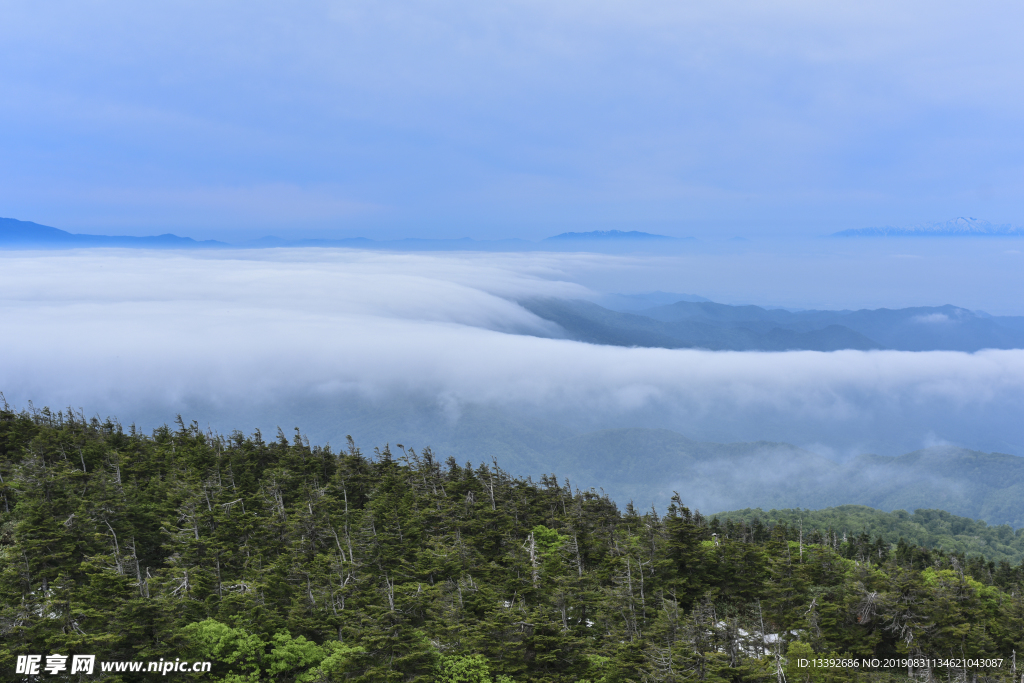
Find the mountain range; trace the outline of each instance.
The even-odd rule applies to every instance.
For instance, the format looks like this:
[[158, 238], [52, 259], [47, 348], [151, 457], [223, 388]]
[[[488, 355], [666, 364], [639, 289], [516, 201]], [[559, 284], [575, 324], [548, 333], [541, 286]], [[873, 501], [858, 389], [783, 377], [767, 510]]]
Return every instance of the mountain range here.
[[[0, 248], [70, 248], [93, 247], [166, 248], [223, 247], [243, 248], [325, 247], [419, 251], [608, 251], [637, 251], [681, 247], [696, 241], [691, 237], [674, 237], [637, 231], [603, 230], [563, 233], [535, 241], [514, 238], [493, 240], [410, 238], [391, 240], [376, 240], [364, 237], [291, 239], [271, 236], [231, 244], [214, 240], [197, 240], [168, 233], [155, 236], [121, 236], [72, 233], [52, 227], [10, 218], [0, 218]], [[1024, 236], [1024, 229], [1007, 224], [998, 225], [971, 217], [960, 217], [945, 222], [905, 227], [888, 226], [848, 229], [833, 233], [833, 237], [1019, 236]], [[731, 241], [747, 242], [746, 238], [734, 237]]]
[[[681, 239], [668, 236], [635, 231], [606, 230], [608, 231], [568, 232], [546, 238], [545, 242], [558, 241], [562, 242], [569, 241], [618, 241], [616, 242], [635, 240], [652, 241], [675, 241]], [[694, 238], [681, 238], [685, 240]]]
[[707, 513], [746, 508], [823, 508], [855, 503], [882, 510], [942, 509], [953, 514], [1017, 528], [1024, 526], [1024, 458], [1007, 454], [985, 453], [952, 446], [936, 446], [894, 457], [864, 454], [842, 464], [789, 444], [766, 442], [722, 444], [692, 441], [673, 431], [653, 429], [619, 429], [594, 432], [564, 440], [553, 452], [550, 461], [559, 463], [556, 472], [574, 472], [574, 485], [590, 486], [613, 483], [613, 498], [635, 501], [638, 506], [663, 505], [676, 490], [693, 506]]
[[655, 247], [662, 248], [667, 244], [684, 244], [693, 238], [678, 238], [635, 231], [624, 232], [618, 230], [562, 233], [537, 242], [520, 239], [476, 240], [468, 238], [452, 239], [409, 238], [393, 240], [377, 240], [361, 237], [333, 239], [288, 239], [270, 236], [234, 244], [213, 240], [200, 241], [171, 234], [144, 237], [77, 234], [32, 222], [0, 217], [0, 248], [30, 248], [55, 249], [96, 247], [189, 249], [194, 248], [275, 248], [322, 247], [414, 251], [574, 251], [584, 249], [588, 251], [641, 251]]
[[[742, 508], [821, 508], [855, 504], [883, 510], [941, 509], [960, 516], [1024, 528], [1024, 458], [1008, 454], [986, 453], [948, 445], [934, 446], [898, 456], [864, 454], [841, 463], [790, 444], [773, 442], [717, 443], [695, 441], [668, 429], [622, 428], [557, 437], [553, 434], [525, 436], [531, 447], [519, 449], [506, 442], [502, 448], [460, 448], [458, 443], [437, 442], [436, 453], [470, 459], [483, 452], [498, 454], [498, 462], [518, 473], [550, 472], [581, 488], [602, 487], [617, 502], [633, 501], [638, 508], [664, 507], [675, 490], [692, 506], [708, 514]], [[493, 442], [506, 441], [499, 430], [488, 438]], [[455, 436], [455, 442], [472, 435]]]
[[909, 227], [898, 227], [888, 226], [852, 229], [845, 230], [834, 233], [834, 237], [865, 237], [898, 236], [925, 237], [934, 236], [957, 237], [988, 236], [1024, 236], [1024, 228], [1016, 227], [1009, 224], [996, 225], [991, 222], [970, 217], [960, 217], [944, 222], [925, 224]]
[[557, 324], [566, 338], [597, 344], [633, 347], [686, 348], [744, 351], [774, 351], [797, 350], [833, 351], [844, 349], [869, 350], [888, 349], [910, 351], [951, 350], [971, 352], [986, 348], [1024, 348], [1024, 317], [994, 316], [950, 305], [899, 309], [827, 310], [792, 311], [754, 306], [734, 306], [706, 301], [677, 301], [671, 304], [636, 310], [628, 298], [621, 302], [609, 297], [604, 300], [609, 306], [625, 304], [627, 310], [613, 310], [588, 301], [553, 299], [530, 299], [519, 303], [538, 316]]
[[178, 249], [224, 247], [230, 246], [225, 243], [212, 240], [197, 241], [191, 238], [174, 235], [170, 233], [156, 236], [113, 236], [70, 233], [59, 229], [30, 222], [7, 218], [0, 218], [0, 247], [15, 248], [77, 248], [100, 247], [145, 248], [174, 248]]

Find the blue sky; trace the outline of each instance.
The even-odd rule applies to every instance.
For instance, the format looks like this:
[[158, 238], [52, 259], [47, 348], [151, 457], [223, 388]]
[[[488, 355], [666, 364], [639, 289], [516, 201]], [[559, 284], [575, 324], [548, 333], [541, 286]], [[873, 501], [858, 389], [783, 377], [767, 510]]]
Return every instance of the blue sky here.
[[366, 2], [243, 3], [7, 2], [0, 6], [0, 142], [0, 214], [82, 232], [149, 234], [168, 232], [229, 241], [261, 236], [539, 238], [568, 230], [633, 229], [700, 238], [813, 236], [851, 227], [915, 224], [966, 215], [1021, 225], [1024, 46], [1018, 35], [1024, 12], [1019, 3], [863, 2], [844, 6], [815, 2]]

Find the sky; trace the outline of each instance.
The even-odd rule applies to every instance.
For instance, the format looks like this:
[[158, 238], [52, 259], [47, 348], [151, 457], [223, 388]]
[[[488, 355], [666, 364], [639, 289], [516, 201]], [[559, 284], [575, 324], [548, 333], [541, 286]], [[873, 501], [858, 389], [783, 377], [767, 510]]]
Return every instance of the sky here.
[[1024, 9], [1018, 2], [884, 2], [736, 1], [708, 3], [574, 1], [444, 2], [214, 2], [135, 3], [116, 0], [43, 3], [13, 0], [0, 4], [0, 145], [0, 215], [80, 232], [140, 235], [166, 233], [237, 242], [268, 235], [307, 237], [538, 239], [565, 231], [631, 229], [706, 240], [807, 238], [848, 228], [916, 225], [968, 215], [998, 223], [1021, 224], [1024, 46], [1018, 35]]

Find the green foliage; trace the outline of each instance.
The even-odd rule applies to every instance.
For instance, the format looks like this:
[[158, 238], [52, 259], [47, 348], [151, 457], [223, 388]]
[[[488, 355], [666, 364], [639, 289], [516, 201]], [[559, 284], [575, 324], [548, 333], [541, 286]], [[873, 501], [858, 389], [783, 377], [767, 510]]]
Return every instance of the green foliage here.
[[279, 633], [272, 636], [271, 643], [272, 649], [268, 658], [267, 673], [271, 679], [282, 680], [293, 679], [302, 683], [313, 681], [319, 677], [315, 671], [309, 671], [310, 667], [315, 667], [326, 658], [327, 654], [324, 649], [301, 635], [294, 638], [289, 633]]
[[[197, 679], [233, 683], [326, 683], [330, 681], [519, 682], [733, 681], [796, 680], [804, 681], [893, 680], [907, 672], [814, 671], [794, 669], [799, 658], [843, 656], [1007, 657], [1024, 649], [1024, 567], [903, 539], [889, 543], [864, 527], [826, 526], [759, 515], [723, 519], [704, 517], [675, 496], [664, 514], [617, 508], [608, 498], [544, 475], [538, 482], [518, 479], [497, 467], [438, 461], [432, 452], [384, 448], [367, 458], [351, 443], [340, 453], [308, 444], [301, 435], [215, 437], [181, 421], [150, 434], [70, 413], [0, 411], [0, 669], [8, 671], [19, 653], [95, 653], [102, 662], [187, 657], [215, 662], [213, 672]], [[914, 522], [973, 533], [978, 529], [931, 512]], [[1007, 669], [978, 672], [993, 680], [1006, 679]]]
[[438, 672], [435, 679], [436, 683], [493, 683], [488, 660], [480, 655], [470, 655], [466, 656], [449, 656], [441, 658], [438, 668]]
[[547, 555], [561, 548], [566, 542], [568, 538], [557, 531], [540, 524], [531, 528], [538, 550], [542, 554]]
[[233, 628], [212, 619], [186, 625], [180, 630], [186, 641], [186, 647], [193, 660], [215, 661], [217, 668], [211, 680], [227, 683], [247, 683], [267, 680], [284, 682], [311, 683], [333, 677], [343, 676], [354, 658], [363, 651], [359, 648], [351, 647], [335, 641], [318, 645], [302, 636], [294, 637], [287, 633], [274, 634], [268, 643], [241, 628]]
[[214, 661], [220, 666], [231, 670], [221, 680], [231, 683], [254, 682], [259, 680], [266, 644], [257, 636], [248, 633], [242, 629], [233, 628], [212, 619], [208, 619], [187, 625], [180, 630], [188, 642], [194, 659]]
[[845, 505], [837, 507], [815, 510], [792, 509], [763, 511], [758, 508], [719, 513], [713, 516], [721, 520], [730, 519], [750, 524], [756, 518], [768, 524], [784, 523], [793, 529], [801, 526], [807, 538], [820, 539], [824, 534], [835, 533], [841, 535], [866, 533], [873, 538], [881, 538], [886, 544], [895, 545], [901, 538], [913, 546], [967, 555], [982, 555], [988, 560], [998, 562], [1004, 560], [1017, 565], [1024, 560], [1024, 529], [1015, 530], [1009, 525], [990, 526], [983, 521], [956, 516], [942, 510], [920, 509], [911, 514], [903, 510], [887, 512], [859, 505]]

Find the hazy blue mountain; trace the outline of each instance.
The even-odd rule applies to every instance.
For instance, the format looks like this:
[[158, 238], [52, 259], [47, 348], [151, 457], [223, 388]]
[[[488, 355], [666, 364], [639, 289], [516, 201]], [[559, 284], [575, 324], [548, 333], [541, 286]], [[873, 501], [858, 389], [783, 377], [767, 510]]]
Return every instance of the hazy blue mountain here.
[[74, 234], [55, 228], [9, 218], [0, 218], [0, 247], [39, 248], [119, 247], [138, 248], [180, 248], [213, 247], [266, 248], [325, 247], [411, 251], [522, 251], [540, 248], [536, 243], [518, 239], [500, 240], [445, 239], [408, 239], [381, 241], [360, 237], [336, 239], [287, 239], [269, 236], [235, 245], [213, 240], [200, 241], [171, 234], [144, 237]]
[[[710, 301], [697, 302], [682, 300], [670, 304], [642, 310], [639, 314], [666, 322], [695, 321], [711, 323], [731, 323], [764, 322], [775, 324], [790, 324], [799, 320], [796, 313], [783, 309], [768, 309], [752, 305], [741, 305], [737, 306], [717, 303]], [[832, 311], [825, 311], [822, 313], [835, 313]]]
[[1008, 224], [998, 225], [971, 217], [959, 217], [948, 221], [902, 228], [889, 226], [853, 229], [849, 229], [833, 233], [833, 237], [882, 237], [889, 236], [906, 237], [927, 237], [931, 236], [954, 237], [989, 236], [1024, 236], [1024, 228], [1015, 227]]
[[677, 490], [688, 504], [708, 513], [747, 507], [772, 508], [820, 508], [857, 503], [883, 510], [943, 509], [953, 514], [1018, 528], [1024, 526], [1024, 458], [1005, 454], [980, 452], [951, 446], [938, 446], [895, 457], [864, 455], [842, 464], [788, 444], [765, 442], [723, 444], [695, 442], [669, 430], [623, 429], [594, 432], [564, 440], [550, 456], [550, 471], [573, 478], [574, 485], [611, 486], [618, 500], [633, 500], [639, 506], [662, 505]]
[[119, 236], [76, 234], [31, 222], [7, 218], [0, 218], [0, 247], [11, 248], [64, 248], [97, 247], [162, 248], [173, 248], [228, 247], [226, 243], [210, 240], [200, 241], [171, 234], [165, 234], [157, 236]]
[[1001, 324], [1001, 319], [996, 317], [984, 317], [966, 309], [948, 305], [939, 307], [919, 307], [894, 310], [885, 309], [855, 311], [833, 320], [876, 340], [887, 347], [913, 351], [938, 349], [972, 351], [984, 348], [1019, 348], [1024, 346], [1024, 332]]
[[667, 323], [677, 324], [686, 322], [768, 333], [775, 328], [805, 333], [835, 326], [846, 328], [873, 342], [875, 347], [913, 351], [930, 350], [949, 350], [974, 351], [985, 348], [1024, 348], [1024, 319], [1017, 317], [998, 317], [953, 306], [922, 307], [849, 311], [790, 311], [749, 306], [730, 306], [716, 303], [680, 301], [670, 305], [641, 310], [637, 314]]
[[[939, 509], [990, 523], [1024, 527], [1024, 458], [1000, 453], [987, 453], [951, 446], [937, 446], [897, 456], [862, 455], [841, 463], [790, 444], [773, 442], [717, 443], [696, 441], [666, 429], [628, 428], [578, 432], [538, 420], [523, 421], [485, 409], [473, 409], [452, 423], [428, 419], [392, 432], [391, 444], [420, 447], [428, 443], [441, 458], [454, 457], [460, 462], [490, 462], [494, 456], [503, 467], [521, 475], [554, 474], [583, 489], [601, 487], [623, 506], [629, 500], [639, 507], [664, 509], [675, 490], [687, 504], [706, 513], [747, 508], [823, 508], [856, 503], [883, 510]], [[372, 430], [378, 438], [388, 427], [382, 423]]]
[[374, 240], [362, 237], [330, 240], [324, 239], [291, 240], [274, 236], [266, 236], [261, 238], [244, 242], [235, 246], [246, 248], [266, 248], [309, 247], [337, 247], [370, 248], [375, 244]]
[[596, 230], [598, 231], [576, 232], [568, 232], [545, 238], [545, 241], [576, 241], [609, 240], [621, 241], [626, 240], [672, 240], [679, 239], [667, 236], [637, 231], [630, 231], [610, 230], [604, 231]]
[[474, 251], [497, 252], [532, 251], [573, 251], [577, 250], [600, 251], [642, 250], [650, 247], [653, 243], [672, 244], [686, 241], [675, 238], [636, 232], [598, 231], [589, 233], [565, 233], [536, 242], [522, 239], [479, 240], [468, 238], [438, 239], [422, 238], [409, 238], [390, 240], [375, 240], [361, 237], [334, 239], [286, 239], [270, 236], [238, 245], [247, 248], [297, 247], [333, 247], [409, 251]]
[[[361, 237], [330, 239], [325, 238], [291, 239], [269, 236], [232, 245], [214, 240], [196, 240], [171, 234], [144, 237], [76, 234], [52, 227], [10, 218], [0, 218], [0, 248], [73, 248], [96, 247], [159, 248], [226, 247], [247, 248], [295, 248], [314, 247], [409, 251], [471, 251], [494, 252], [543, 251], [595, 251], [602, 252], [643, 251], [656, 245], [684, 245], [693, 238], [676, 238], [634, 231], [596, 231], [580, 233], [565, 233], [536, 242], [516, 238], [495, 240], [410, 238], [390, 240], [377, 240]], [[648, 306], [668, 302], [663, 300], [652, 300]]]
[[557, 471], [572, 475], [575, 482], [588, 486], [602, 485], [610, 489], [616, 500], [631, 500], [640, 507], [664, 506], [676, 490], [689, 505], [707, 512], [735, 509], [740, 501], [758, 501], [742, 504], [749, 507], [793, 507], [792, 499], [800, 497], [799, 492], [833, 479], [842, 467], [828, 459], [788, 444], [765, 442], [724, 444], [695, 442], [669, 430], [632, 428], [592, 432], [563, 441], [549, 458], [562, 466]]
[[603, 253], [648, 252], [680, 251], [690, 249], [697, 241], [691, 237], [680, 238], [637, 231], [597, 230], [584, 232], [566, 232], [543, 239], [536, 243], [538, 249], [549, 251], [579, 251]]
[[[793, 329], [773, 324], [724, 325], [715, 321], [686, 320], [666, 321], [643, 315], [613, 311], [589, 302], [552, 299], [536, 299], [520, 303], [535, 314], [559, 325], [570, 339], [596, 344], [669, 348], [701, 348], [715, 350], [765, 350], [780, 351], [797, 349], [827, 351], [842, 349], [856, 349], [865, 350], [883, 348], [880, 344], [849, 328], [839, 325], [810, 325], [805, 329]], [[721, 305], [687, 302], [697, 306]]]
[[710, 302], [707, 298], [691, 294], [673, 293], [658, 291], [650, 292], [629, 294], [613, 293], [604, 295], [595, 302], [610, 310], [622, 312], [632, 312], [670, 304], [680, 301], [699, 302]]
[[1024, 316], [990, 316], [981, 312], [975, 312], [984, 317], [994, 318], [996, 322], [1000, 327], [1020, 332], [1024, 332]]

